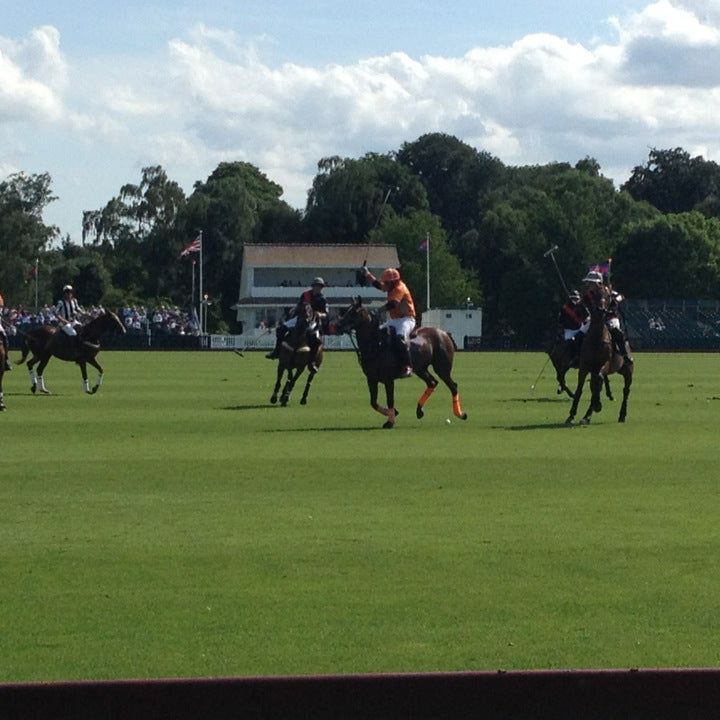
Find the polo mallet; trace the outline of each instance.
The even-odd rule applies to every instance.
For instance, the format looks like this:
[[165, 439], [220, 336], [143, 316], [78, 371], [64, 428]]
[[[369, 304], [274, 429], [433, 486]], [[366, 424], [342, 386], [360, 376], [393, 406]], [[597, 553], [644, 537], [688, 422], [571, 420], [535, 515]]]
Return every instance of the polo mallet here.
[[547, 359], [543, 365], [541, 370], [536, 379], [534, 383], [532, 384], [530, 389], [534, 392], [535, 388], [537, 384], [541, 378], [546, 368], [548, 363], [550, 360], [550, 356], [548, 355]]
[[543, 257], [550, 257], [552, 261], [557, 274], [565, 293], [566, 297], [570, 294], [561, 273], [555, 257], [554, 253], [559, 250], [558, 245], [554, 245], [543, 254]]
[[[393, 189], [397, 190], [400, 188], [391, 188], [388, 189], [382, 202], [374, 225], [370, 232], [371, 232], [377, 228], [380, 222], [384, 208]], [[365, 286], [366, 282], [366, 277], [362, 271], [358, 271], [356, 275], [356, 280], [360, 286]], [[370, 240], [367, 245], [364, 259], [362, 267], [366, 269], [368, 260], [371, 243]]]

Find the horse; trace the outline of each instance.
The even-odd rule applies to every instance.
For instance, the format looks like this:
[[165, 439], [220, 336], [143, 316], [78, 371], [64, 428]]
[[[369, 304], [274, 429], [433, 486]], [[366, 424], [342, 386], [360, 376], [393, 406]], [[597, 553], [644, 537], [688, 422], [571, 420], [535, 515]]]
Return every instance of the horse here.
[[5, 369], [6, 354], [4, 344], [0, 341], [0, 411], [6, 410], [6, 407], [4, 403], [3, 380]]
[[[566, 384], [565, 377], [567, 372], [572, 368], [577, 366], [573, 364], [573, 358], [565, 340], [562, 336], [556, 336], [555, 341], [547, 353], [555, 371], [558, 384], [557, 394], [559, 395], [565, 392], [570, 398], [574, 398], [574, 394]], [[612, 401], [614, 400], [608, 376], [604, 376], [604, 382], [605, 392], [608, 399]]]
[[[276, 404], [283, 375], [287, 372], [287, 378], [280, 397], [280, 405], [284, 407], [288, 404], [291, 393], [297, 380], [307, 367], [309, 373], [300, 404], [306, 405], [311, 384], [317, 372], [316, 368], [311, 365], [311, 350], [306, 341], [306, 333], [313, 321], [319, 322], [310, 303], [302, 303], [297, 314], [297, 323], [284, 341], [280, 344], [277, 371], [276, 382], [270, 400], [271, 404]], [[318, 369], [321, 364], [323, 357], [323, 348], [321, 343], [315, 358], [315, 364]]]
[[573, 422], [582, 393], [586, 377], [590, 374], [590, 383], [592, 395], [591, 403], [580, 424], [589, 424], [593, 412], [602, 411], [601, 392], [603, 381], [609, 374], [618, 373], [624, 378], [623, 398], [617, 422], [624, 423], [626, 419], [628, 399], [633, 378], [634, 362], [626, 359], [616, 350], [605, 320], [610, 299], [610, 291], [603, 285], [590, 309], [590, 326], [581, 346], [577, 386], [569, 416], [565, 421], [568, 425]]
[[[357, 297], [341, 316], [336, 325], [338, 333], [355, 331], [357, 346], [356, 350], [361, 367], [366, 377], [369, 390], [371, 408], [388, 418], [382, 428], [393, 429], [398, 412], [394, 403], [394, 382], [399, 376], [399, 366], [395, 351], [384, 342], [378, 319], [362, 303], [361, 297]], [[468, 416], [462, 409], [457, 385], [452, 378], [451, 374], [456, 346], [451, 336], [441, 329], [432, 327], [421, 327], [411, 336], [410, 345], [413, 372], [425, 382], [427, 388], [417, 402], [416, 417], [421, 420], [424, 416], [424, 406], [438, 385], [438, 380], [428, 371], [430, 365], [451, 391], [453, 414], [464, 421]], [[378, 404], [378, 392], [380, 382], [385, 386], [387, 407]]]
[[[96, 357], [100, 348], [98, 342], [101, 336], [107, 331], [114, 330], [123, 334], [127, 331], [117, 315], [109, 311], [104, 311], [101, 315], [91, 320], [84, 326], [78, 329], [79, 339], [68, 335], [58, 326], [44, 325], [25, 334], [22, 343], [22, 355], [17, 364], [23, 364], [30, 352], [33, 356], [26, 362], [31, 381], [31, 392], [35, 393], [39, 387], [41, 393], [50, 394], [45, 385], [43, 373], [50, 359], [54, 356], [61, 360], [74, 362], [79, 365], [83, 381], [83, 390], [89, 394], [95, 394], [103, 382], [104, 372]], [[98, 375], [95, 385], [90, 389], [87, 374], [87, 363], [98, 370]]]

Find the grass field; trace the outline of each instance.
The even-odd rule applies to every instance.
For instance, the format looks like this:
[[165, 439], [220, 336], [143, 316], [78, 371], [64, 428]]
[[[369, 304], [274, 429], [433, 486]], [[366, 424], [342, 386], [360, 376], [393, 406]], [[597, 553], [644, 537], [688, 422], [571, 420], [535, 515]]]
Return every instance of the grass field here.
[[455, 373], [469, 420], [448, 422], [451, 398], [443, 387], [430, 399], [422, 422], [413, 413], [422, 384], [415, 378], [398, 384], [400, 415], [394, 431], [380, 430], [383, 419], [369, 408], [364, 380], [352, 354], [329, 353], [305, 408], [298, 405], [298, 390], [287, 409], [268, 405], [274, 367], [258, 353], [105, 353], [106, 383], [95, 397], [82, 394], [78, 368], [53, 360], [45, 374], [52, 397], [31, 397], [23, 367], [5, 376], [7, 412], [0, 416], [4, 454], [0, 482], [0, 681], [60, 679], [545, 668], [720, 666], [720, 452], [720, 380], [718, 355], [639, 355], [627, 425], [616, 423], [619, 402], [608, 403], [590, 427], [562, 427], [570, 402], [557, 396], [549, 373], [529, 392], [545, 358], [539, 354], [459, 354]]

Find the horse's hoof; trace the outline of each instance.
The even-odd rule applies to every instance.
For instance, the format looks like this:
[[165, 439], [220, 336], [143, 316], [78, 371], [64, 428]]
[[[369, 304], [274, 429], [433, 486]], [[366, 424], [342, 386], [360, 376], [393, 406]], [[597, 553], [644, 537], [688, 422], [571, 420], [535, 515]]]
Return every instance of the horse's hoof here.
[[288, 404], [288, 398], [281, 398], [280, 400], [280, 404], [282, 407], [286, 407]]
[[618, 420], [619, 423], [625, 423], [625, 417], [620, 417]]
[[588, 418], [583, 417], [579, 422], [579, 424], [583, 426], [588, 425], [590, 424], [590, 420], [589, 416]]
[[4, 411], [6, 410], [6, 406], [4, 404], [0, 403], [0, 412]]
[[467, 420], [467, 413], [463, 412], [461, 415], [457, 416], [459, 419], [463, 420]]
[[91, 390], [91, 394], [96, 394], [99, 388], [99, 386], [95, 385]]
[[565, 425], [570, 426], [573, 424], [573, 417], [568, 417], [565, 422]]
[[422, 419], [424, 416], [424, 412], [420, 405], [418, 406], [416, 410], [416, 415], [417, 419]]
[[300, 403], [298, 404], [302, 405], [306, 405], [307, 403], [307, 399], [305, 398], [301, 398]]
[[383, 429], [391, 429], [394, 427], [394, 423], [388, 421], [383, 424]]
[[41, 388], [40, 391], [42, 394], [49, 395], [51, 394], [49, 390]]
[[271, 404], [276, 404], [277, 402], [277, 396], [271, 396], [270, 401]]
[[31, 393], [35, 394], [37, 389], [37, 388], [34, 384], [30, 389]]

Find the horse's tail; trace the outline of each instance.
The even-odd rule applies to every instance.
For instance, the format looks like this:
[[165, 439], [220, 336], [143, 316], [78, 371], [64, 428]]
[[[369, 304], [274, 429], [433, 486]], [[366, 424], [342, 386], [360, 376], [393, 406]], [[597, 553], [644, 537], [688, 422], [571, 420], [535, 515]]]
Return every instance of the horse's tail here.
[[25, 334], [23, 334], [21, 349], [22, 354], [20, 358], [16, 363], [18, 365], [22, 365], [26, 361], [27, 357], [30, 352], [30, 348], [28, 336]]
[[456, 342], [451, 332], [447, 331], [445, 331], [451, 342], [454, 350], [455, 351], [459, 350]]

